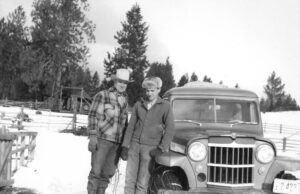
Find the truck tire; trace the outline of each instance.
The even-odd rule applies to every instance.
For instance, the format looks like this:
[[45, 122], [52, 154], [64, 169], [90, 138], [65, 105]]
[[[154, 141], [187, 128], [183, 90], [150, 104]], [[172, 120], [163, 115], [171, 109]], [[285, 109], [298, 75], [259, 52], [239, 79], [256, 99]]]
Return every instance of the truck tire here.
[[161, 166], [154, 170], [150, 179], [149, 184], [148, 194], [157, 194], [160, 189], [169, 190], [183, 190], [183, 185], [178, 176], [175, 170]]

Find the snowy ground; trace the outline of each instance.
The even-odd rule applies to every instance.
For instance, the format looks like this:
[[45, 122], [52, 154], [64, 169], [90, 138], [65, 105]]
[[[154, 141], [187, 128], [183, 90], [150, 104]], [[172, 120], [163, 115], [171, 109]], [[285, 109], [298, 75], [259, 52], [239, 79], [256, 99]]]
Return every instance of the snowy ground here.
[[275, 124], [282, 124], [284, 125], [298, 127], [299, 130], [300, 128], [300, 111], [286, 111], [284, 112], [280, 112], [264, 113], [260, 114], [262, 115], [262, 119], [263, 123], [265, 122]]
[[[59, 133], [59, 131], [64, 129], [68, 126], [70, 128], [71, 114], [57, 113], [46, 111], [42, 111], [42, 115], [35, 114], [35, 110], [25, 109], [25, 112], [29, 114], [29, 117], [33, 119], [33, 122], [24, 124], [26, 128], [30, 128], [30, 130], [38, 132], [36, 146], [35, 159], [26, 167], [20, 168], [14, 176], [14, 187], [24, 187], [33, 189], [36, 194], [85, 194], [86, 192], [87, 177], [90, 169], [90, 154], [87, 149], [88, 141], [87, 137], [80, 136], [76, 136], [70, 133]], [[262, 114], [263, 122], [288, 125], [291, 126], [298, 126], [300, 129], [300, 112], [282, 112], [280, 113], [270, 113]], [[126, 162], [121, 161], [119, 165], [119, 176], [114, 177], [107, 191], [108, 194], [119, 193], [123, 193], [124, 183], [124, 174]], [[5, 112], [5, 118], [9, 118], [6, 120], [0, 120], [0, 124], [4, 122], [12, 122], [8, 119], [15, 117], [20, 110], [20, 107], [9, 107], [9, 108], [0, 106], [0, 113]], [[86, 123], [87, 117], [86, 115], [78, 115], [78, 120], [83, 123]], [[119, 181], [115, 179], [119, 177]]]
[[[88, 145], [88, 141], [87, 137], [81, 136], [76, 136], [71, 133], [60, 133], [60, 131], [67, 128], [71, 128], [71, 119], [72, 114], [62, 113], [56, 113], [43, 110], [41, 115], [34, 114], [37, 111], [24, 108], [24, 112], [28, 114], [33, 121], [31, 122], [24, 122], [23, 125], [31, 131], [37, 131], [38, 135], [36, 141], [36, 150], [34, 160], [26, 167], [21, 167], [14, 176], [14, 187], [29, 188], [33, 190], [37, 194], [83, 194], [87, 193], [86, 188], [87, 178], [90, 168], [90, 153], [87, 149]], [[119, 165], [119, 176], [113, 178], [112, 183], [109, 187], [107, 193], [110, 194], [123, 192], [124, 184], [124, 172], [126, 164], [125, 162], [121, 161]], [[0, 107], [0, 114], [5, 111], [5, 120], [0, 121], [0, 123], [4, 123], [11, 124], [10, 119], [16, 116], [20, 109], [19, 107]], [[78, 115], [78, 122], [87, 123], [87, 115]], [[119, 177], [119, 182], [115, 179]]]

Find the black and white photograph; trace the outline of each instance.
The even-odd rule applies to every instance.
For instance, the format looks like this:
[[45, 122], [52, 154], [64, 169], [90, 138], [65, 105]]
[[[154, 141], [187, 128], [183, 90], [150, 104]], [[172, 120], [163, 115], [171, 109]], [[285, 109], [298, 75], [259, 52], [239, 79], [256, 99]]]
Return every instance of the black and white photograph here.
[[200, 193], [223, 194], [300, 194], [300, 0], [96, 0], [0, 0], [0, 194], [193, 194]]

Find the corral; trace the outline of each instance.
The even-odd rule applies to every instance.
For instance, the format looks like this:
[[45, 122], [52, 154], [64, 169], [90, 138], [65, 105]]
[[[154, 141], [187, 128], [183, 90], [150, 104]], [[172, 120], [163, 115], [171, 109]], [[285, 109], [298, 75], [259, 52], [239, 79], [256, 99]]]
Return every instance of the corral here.
[[[86, 184], [88, 173], [90, 166], [90, 154], [87, 150], [87, 145], [88, 141], [86, 137], [80, 136], [75, 136], [70, 133], [59, 133], [63, 130], [68, 131], [72, 131], [73, 114], [51, 112], [50, 110], [41, 110], [41, 114], [36, 114], [36, 110], [25, 108], [23, 112], [27, 113], [32, 120], [31, 122], [23, 122], [24, 131], [32, 131], [37, 132], [36, 141], [36, 146], [33, 161], [26, 166], [20, 166], [12, 178], [14, 181], [14, 187], [21, 188], [25, 187], [31, 189], [37, 193], [73, 194], [82, 194], [86, 193]], [[262, 114], [262, 117], [265, 129], [265, 136], [274, 140], [278, 139], [279, 143], [276, 145], [279, 150], [282, 146], [283, 138], [299, 131], [300, 127], [297, 120], [300, 116], [300, 112], [280, 112], [276, 113], [268, 113]], [[120, 162], [119, 171], [109, 187], [108, 194], [117, 193], [122, 193], [124, 186], [124, 177], [126, 162]], [[4, 107], [0, 106], [0, 112], [6, 115], [0, 119], [0, 126], [5, 125], [9, 126], [12, 125], [12, 121], [20, 111], [21, 107]], [[87, 115], [78, 114], [76, 126], [78, 130], [87, 125]], [[299, 133], [287, 139], [287, 145], [290, 145], [289, 140], [294, 138], [300, 140]], [[285, 154], [295, 154], [289, 151], [289, 146], [286, 146]], [[292, 128], [292, 130], [286, 131], [287, 128]], [[280, 134], [280, 125], [282, 130]]]

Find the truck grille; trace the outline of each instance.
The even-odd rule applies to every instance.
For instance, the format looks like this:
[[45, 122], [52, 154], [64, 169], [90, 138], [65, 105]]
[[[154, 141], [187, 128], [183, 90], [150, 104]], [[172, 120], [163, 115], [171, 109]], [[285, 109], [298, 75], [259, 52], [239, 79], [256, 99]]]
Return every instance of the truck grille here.
[[208, 178], [208, 185], [214, 185], [236, 187], [253, 186], [253, 181], [252, 177], [254, 164], [253, 163], [253, 153], [254, 145], [250, 144], [237, 144], [234, 142], [230, 144], [221, 144], [209, 143], [209, 147]]

